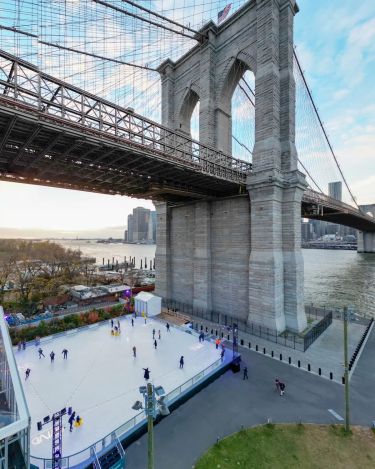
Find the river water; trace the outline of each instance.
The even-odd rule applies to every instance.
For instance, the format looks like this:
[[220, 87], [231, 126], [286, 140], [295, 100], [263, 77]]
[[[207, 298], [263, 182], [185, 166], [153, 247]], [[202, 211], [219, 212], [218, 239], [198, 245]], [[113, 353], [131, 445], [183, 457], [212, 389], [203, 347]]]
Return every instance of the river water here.
[[[359, 254], [355, 251], [333, 250], [303, 249], [303, 253], [305, 269], [305, 303], [328, 308], [342, 308], [348, 305], [360, 314], [375, 316], [375, 254]], [[125, 257], [131, 256], [136, 258], [136, 266], [140, 267], [140, 258], [155, 259], [155, 245], [109, 244], [96, 243], [96, 241], [64, 240], [58, 242], [67, 248], [80, 249], [84, 255], [96, 257], [98, 263], [102, 264], [102, 259], [112, 262], [112, 258], [119, 261], [123, 261]]]

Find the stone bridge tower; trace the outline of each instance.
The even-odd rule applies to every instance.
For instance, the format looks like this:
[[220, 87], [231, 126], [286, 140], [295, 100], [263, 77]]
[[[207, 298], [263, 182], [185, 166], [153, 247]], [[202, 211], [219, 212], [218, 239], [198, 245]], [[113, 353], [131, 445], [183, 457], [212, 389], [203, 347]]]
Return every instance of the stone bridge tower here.
[[174, 208], [157, 202], [158, 224], [156, 267], [159, 275], [156, 287], [159, 295], [204, 309], [227, 313], [281, 331], [285, 330], [302, 331], [306, 326], [303, 297], [303, 260], [300, 246], [301, 228], [301, 200], [306, 184], [303, 174], [298, 171], [295, 143], [295, 84], [293, 74], [293, 19], [298, 10], [295, 0], [251, 0], [219, 27], [211, 22], [201, 29], [204, 39], [176, 62], [167, 60], [159, 67], [162, 83], [162, 124], [174, 130], [189, 133], [191, 116], [196, 103], [200, 101], [199, 129], [201, 142], [211, 145], [226, 153], [231, 153], [231, 99], [236, 86], [247, 69], [255, 75], [255, 144], [253, 152], [253, 170], [247, 181], [248, 195], [231, 199], [198, 201]]

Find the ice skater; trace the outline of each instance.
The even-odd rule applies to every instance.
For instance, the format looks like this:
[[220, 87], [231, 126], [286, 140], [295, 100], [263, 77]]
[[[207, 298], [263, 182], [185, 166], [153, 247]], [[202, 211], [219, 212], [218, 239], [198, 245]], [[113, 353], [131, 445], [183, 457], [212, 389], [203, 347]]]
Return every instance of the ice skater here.
[[67, 349], [63, 349], [62, 353], [63, 355], [63, 359], [67, 359], [68, 354], [68, 350]]
[[73, 412], [70, 417], [69, 416], [68, 422], [70, 426], [70, 432], [72, 432], [73, 426], [75, 419], [75, 411], [73, 411]]
[[21, 351], [22, 347], [22, 343], [20, 340], [18, 343], [18, 351]]
[[162, 331], [158, 330], [158, 339], [161, 340], [161, 332]]
[[131, 322], [132, 327], [134, 327], [134, 320], [132, 317]]
[[26, 342], [27, 341], [23, 340], [22, 345], [23, 350], [27, 349], [26, 348]]
[[281, 396], [283, 396], [285, 391], [285, 384], [283, 382], [279, 381], [280, 395]]
[[276, 378], [275, 381], [276, 389], [279, 394], [280, 392], [280, 382], [278, 378]]
[[55, 354], [52, 350], [50, 354], [51, 363], [55, 362], [54, 361]]
[[133, 357], [136, 357], [136, 346], [133, 346], [132, 351], [133, 349]]
[[113, 330], [114, 323], [113, 319], [111, 319], [111, 327]]
[[146, 381], [150, 379], [150, 370], [147, 368], [143, 368], [144, 372], [144, 378]]
[[224, 359], [225, 351], [224, 347], [221, 351], [220, 357], [222, 362]]
[[156, 333], [155, 329], [152, 330], [153, 338], [154, 340], [155, 338], [155, 331]]
[[216, 351], [219, 347], [220, 343], [220, 339], [216, 339], [215, 342]]
[[167, 330], [167, 332], [170, 332], [170, 326], [168, 322], [167, 322], [166, 326]]
[[155, 338], [154, 343], [154, 348], [157, 349], [157, 342]]
[[26, 381], [29, 377], [31, 371], [30, 368], [27, 368], [25, 372], [25, 379]]
[[179, 362], [179, 366], [181, 370], [184, 366], [184, 358], [182, 355]]
[[45, 356], [43, 352], [42, 348], [40, 348], [38, 349], [39, 359], [41, 359], [42, 355], [45, 359]]
[[77, 414], [76, 421], [76, 426], [79, 427], [82, 423], [82, 418], [78, 415]]
[[246, 365], [243, 370], [243, 380], [247, 379], [248, 381], [248, 369]]
[[119, 332], [120, 330], [120, 322], [121, 321], [117, 320], [117, 325]]

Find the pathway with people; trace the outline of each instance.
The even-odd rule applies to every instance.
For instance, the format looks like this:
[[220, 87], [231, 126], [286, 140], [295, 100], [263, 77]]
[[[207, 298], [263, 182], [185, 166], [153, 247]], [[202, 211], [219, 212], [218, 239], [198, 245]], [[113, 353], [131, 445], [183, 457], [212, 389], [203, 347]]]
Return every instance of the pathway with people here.
[[[249, 380], [243, 380], [243, 373], [227, 372], [190, 399], [155, 426], [155, 469], [170, 467], [178, 469], [191, 469], [202, 454], [210, 448], [217, 440], [240, 430], [242, 426], [247, 427], [265, 423], [269, 420], [275, 423], [288, 422], [333, 423], [338, 424], [343, 423], [344, 411], [344, 387], [337, 383], [269, 358], [240, 346], [243, 361], [242, 368], [245, 363], [248, 368]], [[375, 366], [373, 359], [375, 348], [375, 330], [373, 330], [351, 380], [351, 422], [355, 424], [370, 426], [375, 417], [375, 401], [373, 397]], [[143, 436], [126, 449], [128, 464], [136, 468], [147, 467], [147, 434]], [[284, 396], [280, 396], [276, 389], [275, 382], [276, 377], [286, 384]]]

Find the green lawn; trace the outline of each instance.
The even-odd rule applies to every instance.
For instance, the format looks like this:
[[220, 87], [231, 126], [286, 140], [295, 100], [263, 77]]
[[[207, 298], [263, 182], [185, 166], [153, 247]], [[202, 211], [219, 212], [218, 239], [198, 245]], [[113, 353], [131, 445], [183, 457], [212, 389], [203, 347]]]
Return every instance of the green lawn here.
[[305, 425], [267, 425], [245, 430], [224, 439], [210, 449], [195, 465], [195, 469], [232, 469], [236, 468], [247, 469], [293, 469], [375, 469], [375, 434], [371, 429], [360, 427], [352, 427], [352, 433], [348, 435], [343, 430], [343, 426]]

